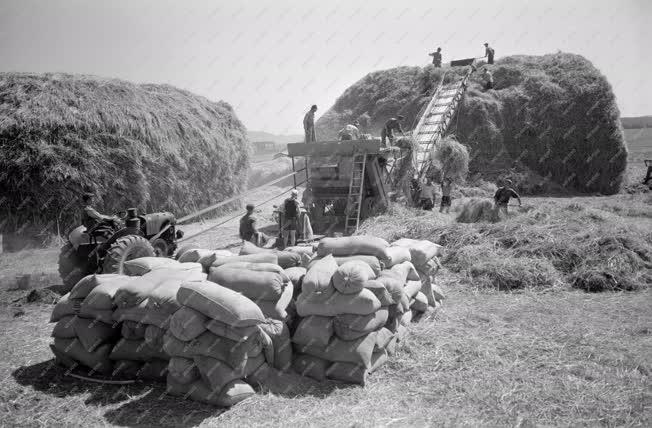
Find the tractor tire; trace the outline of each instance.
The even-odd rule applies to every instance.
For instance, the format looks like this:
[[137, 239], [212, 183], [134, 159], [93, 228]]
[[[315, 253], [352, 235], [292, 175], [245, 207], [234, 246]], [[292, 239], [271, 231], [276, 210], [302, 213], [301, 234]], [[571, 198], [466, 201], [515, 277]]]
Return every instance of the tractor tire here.
[[141, 257], [153, 257], [156, 255], [155, 250], [149, 241], [144, 237], [136, 235], [128, 235], [117, 239], [108, 250], [103, 262], [102, 273], [111, 273], [124, 274], [124, 262]]
[[58, 260], [58, 271], [62, 280], [64, 287], [62, 291], [66, 292], [70, 291], [79, 280], [92, 272], [88, 272], [88, 263], [80, 258], [77, 254], [71, 243], [68, 242], [61, 248]]

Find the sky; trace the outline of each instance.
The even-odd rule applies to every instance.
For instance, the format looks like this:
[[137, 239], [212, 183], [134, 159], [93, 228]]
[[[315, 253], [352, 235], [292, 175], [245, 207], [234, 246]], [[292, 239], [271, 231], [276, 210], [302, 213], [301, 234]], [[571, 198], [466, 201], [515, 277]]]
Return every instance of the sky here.
[[248, 129], [283, 134], [302, 133], [302, 119], [311, 104], [319, 105], [317, 116], [324, 113], [347, 88], [370, 72], [400, 66], [425, 66], [432, 60], [427, 54], [441, 45], [444, 61], [483, 55], [485, 41], [494, 47], [497, 57], [518, 54], [538, 55], [560, 51], [581, 54], [595, 64], [612, 84], [622, 116], [652, 115], [652, 54], [647, 50], [652, 39], [652, 0], [487, 0], [477, 1], [391, 0], [321, 0], [212, 0], [0, 0], [0, 71], [47, 72], [66, 72], [119, 78], [139, 83], [168, 83], [211, 99], [229, 102]]

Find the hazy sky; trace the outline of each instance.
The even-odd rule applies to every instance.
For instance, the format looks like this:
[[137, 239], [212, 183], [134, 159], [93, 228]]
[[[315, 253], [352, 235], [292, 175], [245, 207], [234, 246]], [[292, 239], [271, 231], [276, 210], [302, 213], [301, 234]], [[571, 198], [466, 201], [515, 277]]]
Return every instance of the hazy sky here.
[[570, 0], [560, 1], [530, 0], [434, 1], [338, 0], [334, 1], [292, 0], [200, 0], [0, 0], [0, 71], [57, 71], [115, 77], [137, 82], [169, 83], [215, 100], [221, 99], [230, 103], [247, 128], [278, 133], [301, 133], [302, 116], [312, 103], [320, 105], [318, 115], [326, 111], [346, 88], [371, 71], [403, 65], [426, 65], [431, 61], [428, 52], [441, 45], [445, 60], [483, 55], [483, 42], [487, 41], [495, 47], [497, 57], [515, 54], [543, 54], [560, 50], [584, 55], [606, 75], [614, 88], [622, 116], [652, 114], [652, 0]]

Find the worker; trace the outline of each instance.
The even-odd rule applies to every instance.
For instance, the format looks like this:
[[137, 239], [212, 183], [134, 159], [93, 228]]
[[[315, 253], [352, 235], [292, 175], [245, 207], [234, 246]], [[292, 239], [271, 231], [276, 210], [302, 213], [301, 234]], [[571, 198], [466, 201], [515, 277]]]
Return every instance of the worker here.
[[404, 116], [399, 115], [394, 118], [390, 118], [385, 124], [381, 131], [381, 145], [386, 146], [386, 140], [389, 140], [389, 145], [393, 145], [394, 139], [394, 131], [399, 131], [403, 137], [405, 132], [402, 129], [400, 122], [404, 120]]
[[434, 207], [435, 193], [436, 191], [431, 179], [427, 178], [424, 185], [421, 187], [419, 195], [419, 205], [425, 210], [431, 211]]
[[243, 242], [246, 241], [251, 242], [258, 246], [262, 246], [264, 240], [262, 236], [262, 233], [257, 230], [257, 220], [253, 213], [255, 208], [253, 204], [246, 204], [246, 213], [240, 220], [239, 235]]
[[441, 68], [442, 58], [441, 52], [441, 48], [439, 46], [436, 51], [436, 52], [431, 53], [428, 55], [433, 57], [432, 63], [435, 68]]
[[115, 216], [111, 216], [103, 215], [93, 208], [94, 198], [94, 193], [84, 193], [82, 196], [82, 201], [83, 207], [81, 223], [86, 229], [88, 231], [96, 226], [101, 223], [117, 221], [119, 217]]
[[494, 82], [492, 73], [485, 67], [486, 68], [483, 68], [482, 78], [483, 78], [485, 85], [484, 87], [486, 91], [487, 90], [493, 89], [494, 85]]
[[300, 214], [300, 205], [298, 199], [298, 192], [296, 189], [292, 189], [291, 194], [284, 202], [282, 207], [283, 211], [283, 216], [282, 235], [284, 247], [296, 245], [296, 233], [298, 222], [298, 218]]
[[440, 208], [439, 212], [441, 213], [446, 212], [447, 214], [450, 210], [451, 204], [452, 180], [450, 177], [444, 177], [444, 178], [441, 184], [442, 195]]
[[646, 186], [651, 178], [652, 180], [652, 160], [646, 159], [644, 162], [647, 168], [646, 176], [643, 182], [643, 184], [646, 184]]
[[485, 53], [484, 57], [487, 57], [487, 63], [490, 64], [494, 64], [494, 49], [490, 47], [488, 43], [484, 43], [485, 49]]
[[314, 116], [317, 109], [317, 105], [312, 105], [309, 111], [305, 115], [303, 121], [304, 130], [305, 136], [305, 142], [308, 143], [312, 142], [316, 142], [316, 136], [314, 122]]
[[344, 128], [339, 131], [338, 136], [341, 141], [352, 140], [360, 140], [359, 121], [355, 120], [352, 124], [347, 124]]
[[508, 214], [508, 208], [509, 202], [512, 197], [517, 199], [519, 203], [519, 206], [522, 206], [522, 202], [520, 197], [516, 191], [512, 188], [513, 184], [511, 180], [506, 179], [503, 186], [496, 191], [494, 196], [495, 208], [496, 209], [506, 215]]

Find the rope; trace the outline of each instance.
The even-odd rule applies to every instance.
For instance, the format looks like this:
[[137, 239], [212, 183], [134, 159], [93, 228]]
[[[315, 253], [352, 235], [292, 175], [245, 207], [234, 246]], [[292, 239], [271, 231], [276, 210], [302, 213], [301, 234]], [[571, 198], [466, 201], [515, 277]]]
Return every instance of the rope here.
[[177, 220], [177, 224], [180, 224], [186, 221], [194, 218], [220, 207], [237, 200], [241, 199], [249, 194], [262, 188], [270, 186], [275, 184], [304, 170], [305, 168], [296, 171], [288, 174], [274, 180], [261, 186], [251, 189], [250, 189], [245, 192], [227, 199], [218, 203], [183, 217]]
[[[211, 226], [207, 228], [192, 235], [185, 237], [177, 242], [181, 243], [188, 240], [225, 224], [237, 218], [241, 217], [241, 212], [217, 224]], [[277, 198], [282, 195], [291, 191], [294, 187], [288, 189], [262, 202], [253, 208], [257, 208]], [[306, 181], [297, 184], [297, 186], [303, 185]], [[265, 187], [264, 185], [260, 187]]]

